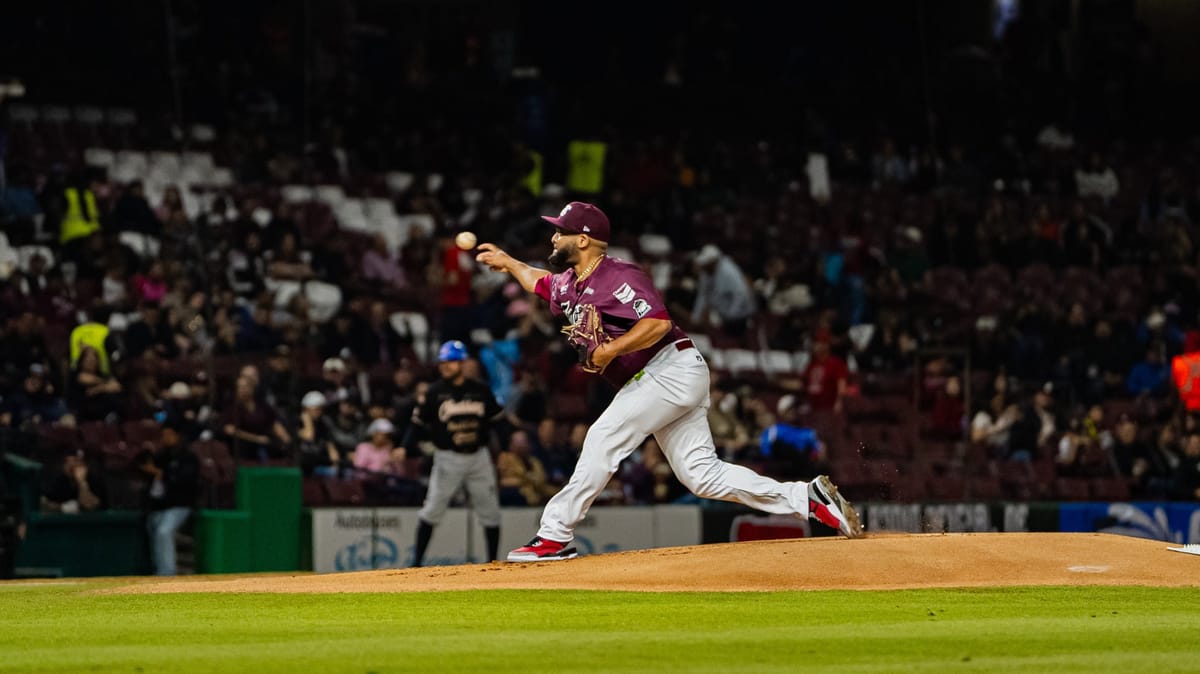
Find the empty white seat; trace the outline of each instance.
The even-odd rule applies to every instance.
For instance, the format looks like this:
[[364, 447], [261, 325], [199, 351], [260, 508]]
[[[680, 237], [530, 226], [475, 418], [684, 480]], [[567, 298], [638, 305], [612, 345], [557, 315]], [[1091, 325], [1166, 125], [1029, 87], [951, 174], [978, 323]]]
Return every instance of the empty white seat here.
[[71, 114], [68, 108], [61, 106], [48, 105], [41, 108], [40, 115], [43, 121], [55, 123], [63, 123], [71, 119]]
[[26, 245], [18, 248], [18, 265], [21, 270], [26, 272], [29, 270], [31, 261], [35, 256], [39, 255], [43, 257], [46, 263], [47, 270], [54, 265], [55, 259], [53, 252], [49, 247], [38, 245]]
[[759, 363], [756, 352], [746, 349], [728, 349], [724, 351], [724, 368], [736, 374], [759, 370]]
[[115, 162], [117, 165], [134, 167], [139, 171], [144, 171], [148, 166], [149, 162], [146, 153], [140, 151], [130, 150], [123, 150], [116, 153]]
[[111, 168], [115, 162], [116, 158], [115, 153], [108, 149], [104, 148], [93, 147], [85, 149], [84, 156], [85, 163], [91, 166]]
[[713, 351], [713, 346], [711, 340], [706, 334], [698, 333], [689, 335], [695, 347], [706, 357]]
[[161, 247], [161, 243], [156, 237], [138, 232], [128, 231], [124, 231], [119, 234], [119, 239], [121, 243], [127, 246], [142, 258], [151, 257], [157, 257]]
[[110, 124], [118, 126], [131, 126], [137, 122], [137, 115], [133, 110], [126, 108], [111, 108], [107, 110], [107, 117]]
[[100, 108], [93, 106], [76, 106], [73, 111], [75, 120], [81, 124], [94, 125], [101, 123], [104, 118], [103, 112]]
[[775, 375], [788, 373], [793, 371], [794, 363], [790, 352], [779, 350], [759, 351], [760, 368], [769, 375]]
[[414, 178], [413, 173], [398, 171], [394, 171], [386, 173], [386, 183], [389, 189], [397, 193], [402, 193], [407, 191], [412, 185]]
[[13, 104], [10, 108], [9, 113], [11, 121], [27, 124], [37, 121], [40, 117], [40, 112], [36, 107], [28, 105], [18, 104]]
[[317, 200], [327, 204], [332, 208], [336, 207], [347, 199], [343, 188], [339, 185], [325, 184], [327, 185], [318, 185], [315, 190]]
[[231, 169], [219, 167], [210, 172], [210, 185], [217, 187], [228, 187], [233, 185], [233, 173]]
[[389, 199], [377, 198], [366, 198], [362, 200], [365, 214], [370, 218], [379, 218], [389, 216], [393, 216], [396, 214], [393, 202]]
[[281, 191], [281, 196], [284, 201], [288, 203], [301, 203], [311, 201], [315, 198], [315, 191], [309, 186], [297, 184], [284, 185]]
[[196, 124], [191, 127], [191, 135], [194, 140], [205, 143], [212, 142], [216, 137], [215, 129], [211, 126], [206, 124]]
[[639, 237], [639, 246], [643, 253], [653, 256], [664, 256], [670, 254], [672, 249], [671, 243], [669, 238], [665, 236], [656, 234], [644, 234]]
[[215, 163], [211, 152], [198, 152], [192, 151], [182, 153], [180, 158], [183, 166], [194, 166], [209, 169], [215, 168]]
[[402, 336], [411, 336], [413, 343], [414, 350], [421, 361], [428, 362], [431, 350], [429, 341], [430, 329], [427, 317], [423, 313], [413, 312], [394, 312], [389, 318], [389, 323], [396, 332]]
[[336, 285], [319, 281], [309, 281], [304, 284], [303, 290], [309, 303], [309, 318], [318, 323], [325, 323], [332, 319], [338, 312], [342, 303], [342, 290]]

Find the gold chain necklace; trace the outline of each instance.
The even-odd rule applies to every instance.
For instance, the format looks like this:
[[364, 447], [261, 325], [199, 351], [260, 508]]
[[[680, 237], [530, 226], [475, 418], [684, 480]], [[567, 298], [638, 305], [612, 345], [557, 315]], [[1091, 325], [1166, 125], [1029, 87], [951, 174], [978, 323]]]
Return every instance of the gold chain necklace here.
[[604, 259], [605, 255], [602, 255], [592, 262], [576, 280], [576, 283], [580, 283], [584, 280], [593, 272], [600, 262]]

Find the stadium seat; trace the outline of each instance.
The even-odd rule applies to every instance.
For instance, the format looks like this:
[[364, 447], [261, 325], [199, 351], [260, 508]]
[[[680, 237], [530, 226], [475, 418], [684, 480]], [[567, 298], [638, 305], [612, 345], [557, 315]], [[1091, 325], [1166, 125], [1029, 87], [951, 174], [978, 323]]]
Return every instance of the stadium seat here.
[[126, 443], [133, 447], [140, 447], [145, 443], [158, 444], [162, 438], [162, 427], [157, 423], [151, 420], [125, 421], [121, 426], [121, 433]]
[[1090, 481], [1089, 486], [1089, 493], [1092, 500], [1099, 501], [1120, 502], [1130, 500], [1130, 490], [1128, 482], [1123, 478], [1098, 478]]
[[332, 505], [355, 506], [362, 505], [366, 499], [362, 482], [358, 480], [346, 480], [335, 478], [326, 478], [323, 482], [328, 503]]
[[1056, 498], [1066, 501], [1087, 501], [1090, 496], [1089, 485], [1086, 480], [1075, 478], [1057, 478], [1054, 483], [1054, 494]]

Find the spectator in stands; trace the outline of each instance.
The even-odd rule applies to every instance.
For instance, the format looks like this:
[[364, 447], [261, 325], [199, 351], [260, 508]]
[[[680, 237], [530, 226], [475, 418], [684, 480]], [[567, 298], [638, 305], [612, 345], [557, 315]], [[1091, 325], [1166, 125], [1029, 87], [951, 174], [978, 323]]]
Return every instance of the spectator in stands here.
[[64, 457], [58, 471], [45, 486], [42, 493], [41, 504], [44, 511], [71, 514], [94, 511], [105, 508], [105, 489], [100, 471], [92, 469], [85, 460], [83, 452], [79, 450], [68, 454]]
[[1016, 419], [1010, 428], [1009, 437], [1008, 459], [1013, 461], [1034, 462], [1040, 454], [1039, 450], [1053, 435], [1057, 426], [1055, 415], [1052, 384], [1046, 383], [1035, 392], [1030, 402], [1020, 407]]
[[141, 302], [161, 302], [165, 297], [167, 290], [167, 285], [165, 281], [165, 271], [163, 263], [156, 259], [148, 262], [144, 273], [135, 274], [130, 281], [132, 288], [134, 301]]
[[1119, 473], [1135, 483], [1140, 483], [1151, 466], [1150, 462], [1151, 448], [1141, 439], [1138, 422], [1126, 414], [1121, 416], [1117, 423], [1114, 435], [1113, 454]]
[[1010, 429], [1020, 416], [1018, 407], [1011, 402], [1007, 394], [1007, 377], [1000, 373], [996, 377], [993, 394], [984, 407], [978, 410], [971, 423], [971, 442], [981, 444], [987, 448], [989, 455], [993, 458], [1002, 458], [1007, 455], [1010, 441]]
[[639, 461], [633, 462], [625, 472], [624, 481], [631, 502], [637, 504], [653, 504], [670, 503], [683, 496], [686, 491], [678, 481], [655, 438], [651, 437], [646, 440], [638, 454]]
[[370, 303], [366, 317], [357, 317], [352, 323], [348, 337], [350, 350], [361, 365], [368, 366], [382, 364], [390, 366], [398, 361], [398, 348], [402, 339], [388, 321], [388, 314], [385, 304], [377, 300]]
[[416, 378], [413, 371], [413, 364], [407, 360], [401, 362], [393, 371], [389, 384], [380, 392], [373, 392], [372, 400], [379, 400], [389, 409], [387, 414], [397, 428], [397, 437], [403, 437], [411, 420], [412, 412], [416, 404]]
[[103, 420], [114, 421], [118, 419], [123, 405], [121, 398], [122, 387], [117, 379], [101, 370], [99, 357], [96, 350], [90, 346], [83, 346], [78, 360], [73, 370], [67, 390], [68, 407], [74, 412], [80, 421], [90, 421]]
[[290, 436], [279, 420], [276, 411], [255, 395], [255, 382], [247, 376], [239, 376], [236, 383], [234, 400], [223, 416], [223, 430], [233, 447], [237, 456], [243, 459], [265, 462], [282, 455], [279, 447], [288, 445]]
[[764, 429], [760, 437], [759, 448], [759, 456], [773, 465], [772, 473], [790, 478], [809, 479], [818, 475], [819, 466], [826, 460], [826, 449], [814, 429], [800, 426], [798, 422], [798, 401], [794, 395], [785, 395], [779, 399], [776, 409], [778, 421]]
[[150, 206], [145, 196], [144, 186], [141, 180], [136, 180], [129, 183], [117, 201], [111, 216], [115, 227], [122, 231], [132, 231], [157, 237], [161, 235], [163, 226], [156, 213]]
[[0, 338], [0, 351], [3, 355], [4, 366], [14, 375], [26, 373], [31, 365], [38, 363], [44, 364], [51, 361], [43, 332], [44, 322], [33, 311], [25, 310], [10, 316], [7, 322], [7, 326]]
[[301, 411], [293, 428], [297, 441], [300, 466], [305, 475], [336, 476], [343, 459], [332, 439], [328, 424], [323, 418], [323, 413], [326, 402], [325, 396], [318, 391], [309, 391], [301, 400]]
[[541, 505], [557, 491], [557, 487], [549, 483], [545, 468], [540, 459], [533, 454], [533, 445], [527, 432], [523, 430], [515, 430], [510, 437], [508, 447], [497, 456], [498, 483], [500, 490], [500, 503], [504, 506], [534, 506]]
[[21, 388], [0, 397], [4, 404], [0, 409], [7, 417], [6, 425], [16, 428], [27, 429], [40, 424], [56, 422], [68, 412], [64, 400], [56, 394], [54, 386], [47, 379], [47, 368], [39, 363], [32, 363], [23, 379]]
[[518, 374], [517, 385], [514, 392], [505, 403], [506, 417], [514, 427], [531, 432], [536, 429], [547, 414], [548, 397], [544, 385], [536, 372], [528, 369], [521, 369]]
[[360, 266], [360, 272], [364, 281], [380, 284], [382, 291], [397, 291], [405, 289], [409, 284], [398, 257], [389, 250], [386, 239], [381, 235], [376, 235], [372, 240], [372, 246], [363, 253]]
[[546, 417], [538, 425], [536, 437], [537, 443], [535, 453], [540, 459], [547, 474], [548, 482], [558, 487], [564, 484], [573, 472], [578, 456], [568, 440], [568, 425], [559, 423], [551, 417]]
[[1169, 368], [1163, 361], [1160, 347], [1154, 346], [1147, 349], [1145, 359], [1130, 370], [1126, 383], [1126, 388], [1129, 393], [1136, 396], [1160, 397], [1168, 393]]
[[959, 440], [963, 437], [965, 418], [965, 409], [962, 394], [962, 386], [961, 379], [957, 376], [950, 376], [946, 380], [943, 390], [939, 391], [935, 397], [930, 416], [930, 431], [939, 438]]
[[1076, 169], [1075, 178], [1077, 194], [1081, 197], [1098, 197], [1106, 203], [1110, 202], [1119, 193], [1120, 185], [1118, 177], [1112, 167], [1105, 163], [1099, 152], [1092, 151], [1089, 156], [1087, 166]]
[[178, 430], [172, 424], [164, 424], [160, 443], [141, 455], [135, 463], [146, 477], [147, 530], [150, 537], [150, 547], [156, 575], [165, 576], [177, 575], [175, 534], [185, 523], [198, 503], [200, 468], [197, 456], [187, 449]]
[[351, 456], [364, 435], [366, 426], [362, 412], [356, 400], [352, 399], [347, 399], [336, 402], [337, 410], [328, 423], [328, 432], [340, 455], [346, 457]]
[[692, 323], [702, 328], [709, 325], [718, 327], [729, 337], [741, 337], [745, 332], [756, 309], [754, 293], [743, 270], [714, 244], [707, 244], [697, 254], [694, 262], [699, 275], [696, 297], [691, 313]]
[[471, 283], [475, 267], [474, 257], [469, 253], [458, 249], [453, 240], [452, 233], [447, 230], [446, 235], [441, 237], [438, 242], [440, 253], [435, 281], [440, 288], [440, 304], [441, 312], [438, 327], [439, 341], [459, 340], [469, 343], [473, 322]]
[[165, 222], [180, 214], [186, 216], [181, 192], [178, 187], [174, 185], [170, 185], [164, 191], [159, 204], [155, 209], [155, 214], [160, 222]]
[[753, 441], [745, 424], [737, 416], [738, 398], [724, 381], [716, 381], [710, 387], [710, 404], [707, 415], [717, 452], [724, 460], [735, 461], [743, 457], [753, 445]]
[[1156, 441], [1147, 458], [1147, 469], [1143, 475], [1142, 483], [1138, 485], [1142, 494], [1147, 498], [1156, 499], [1170, 499], [1173, 478], [1182, 460], [1182, 451], [1175, 426], [1169, 423], [1162, 426], [1158, 433]]
[[395, 428], [391, 422], [385, 419], [375, 419], [367, 428], [366, 433], [368, 439], [358, 444], [353, 453], [353, 464], [358, 470], [368, 474], [379, 474], [397, 476], [404, 476], [406, 453], [405, 447], [396, 447], [393, 441]]
[[143, 301], [139, 306], [138, 317], [126, 328], [124, 341], [126, 356], [133, 361], [149, 351], [161, 359], [171, 360], [179, 355], [179, 350], [175, 342], [173, 333], [162, 312], [160, 305], [153, 301]]
[[276, 248], [263, 254], [268, 264], [267, 271], [271, 278], [279, 280], [304, 281], [313, 277], [313, 271], [310, 263], [311, 259], [311, 253], [299, 249], [296, 235], [291, 232], [285, 232], [281, 236]]
[[271, 353], [267, 360], [265, 370], [262, 374], [263, 380], [260, 385], [264, 398], [269, 404], [278, 409], [285, 409], [294, 408], [295, 398], [298, 394], [300, 374], [291, 356], [292, 352], [290, 346], [286, 344], [279, 344]]
[[1193, 433], [1187, 436], [1182, 458], [1173, 475], [1171, 490], [1171, 495], [1173, 499], [1188, 501], [1200, 501], [1200, 434]]
[[846, 362], [831, 351], [830, 344], [822, 339], [813, 343], [811, 359], [801, 376], [800, 384], [807, 395], [807, 401], [810, 408], [815, 411], [831, 410], [839, 413], [842, 409], [849, 372]]
[[232, 248], [227, 252], [228, 259], [226, 267], [227, 281], [229, 285], [239, 298], [246, 299], [257, 297], [265, 287], [265, 280], [267, 276], [267, 263], [263, 254], [261, 236], [256, 230], [250, 230], [244, 236], [241, 245]]
[[325, 360], [322, 365], [322, 381], [319, 387], [329, 405], [349, 400], [357, 403], [361, 402], [362, 396], [351, 376], [348, 363], [340, 357], [332, 357]]

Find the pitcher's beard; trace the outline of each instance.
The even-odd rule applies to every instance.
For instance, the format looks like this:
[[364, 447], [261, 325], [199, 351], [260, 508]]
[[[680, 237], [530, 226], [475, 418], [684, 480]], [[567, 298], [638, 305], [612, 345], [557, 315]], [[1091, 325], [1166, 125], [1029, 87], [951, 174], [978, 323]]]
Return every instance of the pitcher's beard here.
[[548, 263], [556, 274], [566, 270], [570, 266], [569, 259], [569, 253], [565, 250], [561, 249], [557, 249], [552, 252], [548, 258]]

